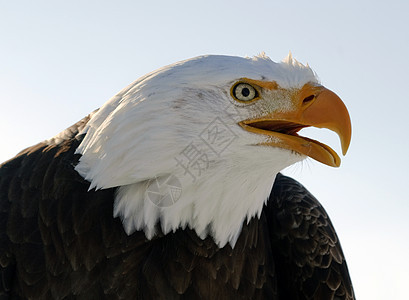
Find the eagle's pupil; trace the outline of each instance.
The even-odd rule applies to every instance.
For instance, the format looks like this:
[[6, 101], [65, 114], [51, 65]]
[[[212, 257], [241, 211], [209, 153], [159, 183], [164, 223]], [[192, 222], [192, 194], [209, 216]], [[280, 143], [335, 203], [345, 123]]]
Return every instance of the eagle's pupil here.
[[248, 88], [243, 88], [242, 91], [242, 95], [245, 97], [249, 96], [250, 92]]

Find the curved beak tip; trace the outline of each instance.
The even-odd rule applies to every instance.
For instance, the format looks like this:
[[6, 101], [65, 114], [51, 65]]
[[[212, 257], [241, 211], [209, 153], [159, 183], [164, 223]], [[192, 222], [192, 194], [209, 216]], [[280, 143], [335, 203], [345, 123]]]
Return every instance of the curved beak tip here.
[[333, 92], [323, 87], [322, 92], [319, 96], [315, 108], [312, 107], [317, 115], [320, 113], [312, 123], [321, 121], [321, 124], [325, 124], [329, 126], [321, 126], [334, 131], [339, 135], [342, 150], [342, 154], [345, 156], [348, 150], [350, 145], [352, 132], [352, 128], [350, 116], [348, 110], [342, 100]]
[[350, 141], [349, 141], [345, 143], [342, 143], [342, 153], [344, 157], [346, 155], [349, 148]]
[[348, 111], [345, 108], [347, 115], [346, 121], [347, 125], [345, 126], [345, 130], [340, 135], [342, 152], [344, 156], [345, 156], [350, 146], [351, 139], [352, 133], [351, 123]]

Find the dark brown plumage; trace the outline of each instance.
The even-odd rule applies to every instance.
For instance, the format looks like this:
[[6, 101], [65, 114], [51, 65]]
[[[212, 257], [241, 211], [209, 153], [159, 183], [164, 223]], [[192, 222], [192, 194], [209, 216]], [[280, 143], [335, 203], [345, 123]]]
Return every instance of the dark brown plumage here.
[[260, 219], [254, 218], [249, 224], [245, 224], [234, 250], [228, 245], [220, 250], [211, 237], [201, 240], [192, 230], [181, 230], [147, 240], [143, 232], [126, 235], [119, 219], [113, 218], [112, 208], [116, 189], [110, 189], [88, 192], [89, 182], [85, 181], [73, 168], [80, 156], [74, 153], [82, 138], [75, 135], [88, 119], [84, 119], [72, 127], [64, 142], [50, 145], [41, 143], [25, 150], [0, 167], [0, 299], [208, 299], [354, 299], [353, 291], [343, 253], [333, 227], [325, 211], [315, 198], [302, 186], [292, 179], [279, 174]]

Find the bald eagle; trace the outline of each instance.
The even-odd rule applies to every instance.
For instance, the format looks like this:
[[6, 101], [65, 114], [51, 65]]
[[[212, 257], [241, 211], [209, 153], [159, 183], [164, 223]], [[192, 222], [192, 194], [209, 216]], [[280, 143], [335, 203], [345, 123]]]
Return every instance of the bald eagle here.
[[339, 135], [344, 155], [350, 145], [351, 127], [348, 111], [338, 96], [321, 85], [312, 70], [289, 56], [278, 64], [263, 54], [252, 58], [211, 55], [193, 58], [170, 65], [143, 76], [124, 89], [97, 110], [56, 136], [24, 150], [0, 167], [0, 299], [7, 299], [343, 299], [354, 299], [354, 294], [341, 246], [327, 214], [317, 200], [299, 182], [278, 173], [283, 169], [308, 157], [330, 166], [339, 167], [340, 159], [334, 150], [322, 143], [298, 134], [301, 129], [310, 126], [332, 130]]

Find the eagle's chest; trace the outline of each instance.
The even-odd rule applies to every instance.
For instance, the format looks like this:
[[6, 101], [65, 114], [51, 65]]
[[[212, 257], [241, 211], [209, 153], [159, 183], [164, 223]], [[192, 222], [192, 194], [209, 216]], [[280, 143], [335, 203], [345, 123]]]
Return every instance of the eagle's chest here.
[[176, 298], [180, 297], [188, 299], [230, 299], [234, 298], [245, 299], [274, 299], [276, 288], [274, 272], [274, 265], [267, 235], [260, 229], [260, 220], [253, 219], [248, 225], [244, 225], [241, 235], [233, 250], [230, 246], [219, 249], [211, 238], [201, 239], [191, 230], [181, 230], [154, 241], [149, 253], [141, 263], [140, 270], [146, 282], [142, 289], [155, 298]]

